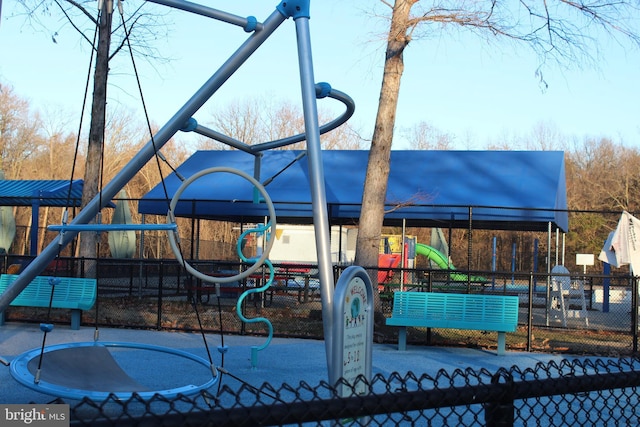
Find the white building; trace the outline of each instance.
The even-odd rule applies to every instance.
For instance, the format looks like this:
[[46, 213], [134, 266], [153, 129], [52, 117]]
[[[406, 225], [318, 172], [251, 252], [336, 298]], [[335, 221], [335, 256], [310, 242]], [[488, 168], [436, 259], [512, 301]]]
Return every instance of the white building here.
[[[317, 256], [315, 242], [315, 231], [313, 225], [294, 225], [278, 224], [275, 239], [270, 253], [269, 258], [274, 264], [283, 263], [308, 263], [313, 264], [317, 263]], [[348, 265], [353, 263], [355, 256], [355, 251], [357, 232], [357, 228], [348, 228], [337, 226], [331, 226], [331, 257], [332, 263], [337, 264]], [[258, 250], [261, 251], [262, 247], [261, 240], [258, 244]]]

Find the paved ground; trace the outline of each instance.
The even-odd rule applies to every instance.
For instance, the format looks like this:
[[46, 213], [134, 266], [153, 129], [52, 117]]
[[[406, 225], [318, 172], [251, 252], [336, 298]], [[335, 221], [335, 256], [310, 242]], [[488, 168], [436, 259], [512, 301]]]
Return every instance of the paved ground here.
[[[257, 369], [251, 367], [251, 347], [261, 345], [266, 340], [262, 337], [224, 336], [224, 345], [228, 347], [223, 362], [217, 349], [221, 344], [221, 337], [217, 335], [206, 335], [216, 366], [221, 364], [234, 376], [257, 387], [267, 382], [278, 388], [283, 382], [296, 387], [302, 381], [312, 386], [328, 380], [324, 342], [315, 340], [289, 339], [274, 339], [268, 347], [258, 353]], [[396, 346], [389, 344], [373, 344], [373, 373], [387, 376], [393, 372], [406, 373], [410, 371], [417, 375], [425, 373], [434, 374], [441, 369], [451, 371], [461, 368], [485, 369], [495, 371], [502, 367], [518, 366], [522, 368], [533, 366], [539, 362], [560, 361], [569, 357], [565, 355], [519, 352], [509, 352], [504, 356], [496, 356], [494, 352], [465, 348], [448, 348], [409, 346], [407, 352], [398, 352]], [[176, 359], [161, 353], [122, 349], [122, 354], [116, 358], [127, 373], [138, 381], [154, 390], [180, 386], [189, 383], [200, 384], [207, 374], [200, 365], [183, 358]], [[164, 332], [101, 328], [99, 332], [99, 341], [104, 342], [116, 341], [121, 342], [157, 345], [180, 350], [206, 358], [207, 353], [201, 335], [196, 333]], [[22, 324], [10, 322], [0, 328], [0, 356], [9, 362], [28, 350], [41, 348], [43, 335], [36, 324]], [[0, 403], [44, 403], [52, 401], [53, 397], [34, 390], [19, 383], [13, 378], [9, 367], [0, 365]], [[94, 342], [94, 328], [84, 327], [77, 331], [70, 330], [68, 326], [57, 326], [47, 337], [47, 346], [63, 343]], [[242, 383], [230, 376], [223, 376], [224, 384], [234, 390]]]

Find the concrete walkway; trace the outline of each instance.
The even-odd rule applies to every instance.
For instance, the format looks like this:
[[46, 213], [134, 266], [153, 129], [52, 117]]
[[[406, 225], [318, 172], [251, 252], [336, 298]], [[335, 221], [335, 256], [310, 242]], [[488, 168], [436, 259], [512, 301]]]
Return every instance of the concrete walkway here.
[[[230, 335], [224, 336], [224, 345], [229, 348], [223, 359], [217, 348], [221, 345], [221, 336], [212, 334], [206, 336], [215, 366], [221, 365], [234, 376], [223, 376], [223, 384], [232, 389], [240, 387], [242, 381], [258, 387], [267, 382], [277, 389], [285, 383], [295, 387], [302, 381], [312, 386], [328, 380], [324, 342], [316, 340], [290, 339], [275, 338], [267, 348], [259, 352], [257, 368], [251, 367], [251, 347], [263, 344], [266, 338]], [[386, 378], [392, 373], [436, 374], [441, 369], [451, 372], [457, 369], [471, 368], [477, 370], [484, 368], [492, 372], [502, 367], [509, 368], [516, 365], [522, 369], [539, 363], [558, 362], [569, 357], [565, 355], [558, 355], [509, 351], [504, 357], [496, 356], [494, 352], [477, 349], [409, 346], [407, 351], [399, 352], [393, 344], [373, 344], [373, 374], [381, 374]], [[206, 380], [208, 371], [197, 364], [181, 357], [178, 361], [162, 353], [129, 349], [116, 358], [124, 370], [138, 381], [154, 390], [180, 386], [186, 384], [203, 384]], [[99, 332], [99, 341], [104, 342], [116, 341], [120, 342], [157, 345], [185, 351], [207, 359], [207, 352], [201, 335], [196, 333], [168, 332], [101, 328]], [[8, 323], [0, 328], [0, 357], [9, 362], [25, 351], [41, 348], [43, 335], [37, 324]], [[12, 376], [9, 368], [0, 364], [0, 403], [48, 403], [55, 397], [36, 391], [17, 382]], [[85, 327], [75, 331], [61, 324], [47, 335], [47, 346], [65, 343], [94, 342], [94, 329]]]

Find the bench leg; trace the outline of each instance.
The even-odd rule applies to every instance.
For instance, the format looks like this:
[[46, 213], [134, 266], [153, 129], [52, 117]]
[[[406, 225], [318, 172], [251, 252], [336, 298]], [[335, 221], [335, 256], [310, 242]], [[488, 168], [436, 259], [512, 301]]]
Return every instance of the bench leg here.
[[3, 310], [1, 313], [0, 311], [0, 326], [4, 325], [5, 323], [5, 314]]
[[406, 351], [406, 334], [407, 328], [405, 327], [401, 327], [399, 328], [398, 341], [398, 350], [401, 351]]
[[80, 329], [81, 317], [82, 311], [78, 309], [72, 309], [71, 312], [71, 329], [74, 330], [78, 330]]
[[498, 334], [497, 355], [504, 355], [506, 352], [506, 333], [504, 332], [498, 332]]

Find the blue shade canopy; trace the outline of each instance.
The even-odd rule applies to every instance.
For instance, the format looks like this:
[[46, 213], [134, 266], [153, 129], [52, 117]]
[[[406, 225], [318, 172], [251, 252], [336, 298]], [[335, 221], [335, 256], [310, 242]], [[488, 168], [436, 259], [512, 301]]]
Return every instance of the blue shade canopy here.
[[[82, 194], [83, 184], [83, 180], [75, 180], [71, 182], [68, 180], [0, 180], [0, 206], [30, 206], [36, 203], [42, 206], [58, 206], [62, 207], [71, 206], [80, 206]], [[71, 192], [69, 200], [68, 200], [70, 184], [71, 186]]]
[[[386, 198], [385, 225], [400, 224], [404, 219], [409, 226], [468, 227], [471, 212], [473, 228], [546, 231], [550, 222], [553, 229], [568, 230], [564, 153], [555, 151], [410, 151], [391, 151], [391, 165]], [[308, 223], [313, 220], [306, 156], [295, 161], [302, 151], [282, 150], [265, 152], [257, 156], [239, 151], [198, 151], [176, 169], [185, 179], [201, 170], [216, 166], [232, 167], [247, 172], [266, 184], [266, 189], [274, 203], [279, 223]], [[241, 222], [262, 221], [267, 213], [264, 203], [254, 203], [254, 192], [251, 184], [232, 174], [218, 173], [206, 175], [195, 181], [184, 191], [175, 211], [176, 216], [203, 218]], [[333, 224], [353, 224], [359, 220], [363, 187], [368, 159], [368, 150], [327, 150], [322, 152], [329, 217]], [[166, 215], [168, 201], [182, 183], [174, 172], [165, 179], [167, 196], [161, 183], [144, 196], [139, 205], [139, 213]]]
[[[59, 207], [81, 207], [82, 195], [84, 180], [0, 180], [0, 206], [31, 206], [32, 210], [32, 224], [38, 224], [39, 212], [40, 206]], [[38, 227], [31, 227], [31, 244], [30, 255], [36, 255], [38, 246]], [[110, 201], [106, 206], [111, 207], [116, 206]]]

